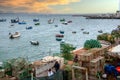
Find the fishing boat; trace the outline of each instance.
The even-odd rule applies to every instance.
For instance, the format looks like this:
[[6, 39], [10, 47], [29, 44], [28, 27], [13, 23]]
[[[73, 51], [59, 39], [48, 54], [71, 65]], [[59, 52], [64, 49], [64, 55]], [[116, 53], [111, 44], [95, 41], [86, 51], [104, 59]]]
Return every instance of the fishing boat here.
[[11, 19], [11, 23], [18, 23], [19, 22], [19, 18], [15, 18], [17, 19]]
[[68, 23], [66, 22], [64, 22], [61, 24], [68, 25]]
[[64, 35], [62, 34], [56, 34], [56, 41], [61, 41], [63, 39]]
[[24, 21], [20, 22], [17, 23], [19, 24], [26, 24], [26, 22]]
[[60, 34], [64, 34], [64, 31], [60, 30]]
[[38, 22], [40, 20], [38, 19], [33, 19], [33, 22]]
[[0, 22], [6, 22], [6, 19], [0, 19]]
[[56, 34], [56, 38], [63, 38], [65, 36], [62, 34]]
[[54, 19], [50, 19], [48, 20], [48, 24], [53, 24], [55, 19], [54, 17]]
[[72, 31], [73, 34], [76, 34], [76, 31]]
[[33, 25], [37, 25], [35, 26], [40, 25], [40, 23], [36, 23]]
[[56, 41], [62, 41], [62, 38], [56, 38]]
[[85, 32], [87, 31], [83, 32], [83, 34], [89, 34], [89, 32]]
[[65, 22], [65, 21], [64, 17], [63, 19], [60, 19], [60, 22]]
[[83, 29], [82, 27], [81, 31], [85, 30]]
[[58, 25], [53, 25], [56, 27], [58, 27]]
[[33, 45], [39, 45], [39, 42], [37, 41], [31, 41], [29, 42]]
[[21, 34], [19, 32], [15, 32], [14, 34], [9, 33], [10, 37], [8, 38], [13, 39], [19, 37], [20, 37]]
[[14, 24], [9, 25], [12, 26], [14, 26]]
[[30, 27], [26, 27], [27, 30], [32, 29], [32, 26], [28, 26]]
[[67, 21], [67, 23], [72, 23], [71, 19], [70, 21]]
[[100, 33], [103, 33], [103, 31], [101, 30], [97, 31]]

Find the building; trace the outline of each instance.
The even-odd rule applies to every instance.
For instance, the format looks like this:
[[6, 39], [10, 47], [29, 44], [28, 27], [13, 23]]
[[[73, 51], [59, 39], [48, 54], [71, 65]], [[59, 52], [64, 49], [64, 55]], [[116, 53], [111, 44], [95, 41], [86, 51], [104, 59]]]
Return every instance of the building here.
[[38, 77], [43, 77], [47, 76], [47, 73], [49, 69], [52, 69], [56, 61], [58, 61], [60, 65], [60, 67], [62, 67], [64, 63], [64, 59], [60, 57], [54, 56], [56, 57], [51, 56], [47, 56], [43, 58], [43, 59], [35, 61], [32, 63], [34, 71], [35, 77], [40, 78]]

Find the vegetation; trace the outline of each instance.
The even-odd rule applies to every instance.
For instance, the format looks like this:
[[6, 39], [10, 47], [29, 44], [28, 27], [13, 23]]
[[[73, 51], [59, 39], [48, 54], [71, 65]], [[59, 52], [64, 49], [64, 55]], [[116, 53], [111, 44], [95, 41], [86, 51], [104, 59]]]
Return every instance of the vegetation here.
[[12, 65], [8, 62], [4, 62], [3, 66], [4, 64], [5, 74], [6, 74], [10, 76], [12, 76]]
[[103, 40], [108, 41], [108, 37], [107, 39], [108, 35], [111, 35], [107, 33], [103, 33], [103, 34], [97, 36], [98, 41], [99, 40]]
[[103, 33], [103, 34], [97, 36], [97, 39], [100, 40], [104, 40], [109, 42], [113, 44], [114, 42], [115, 44], [115, 39], [116, 39], [120, 38], [120, 27], [119, 25], [116, 29], [112, 30], [111, 34], [107, 33]]
[[[12, 59], [8, 60], [3, 63], [4, 68], [5, 70], [5, 74], [9, 75], [10, 76], [17, 76], [18, 78], [18, 75], [20, 79], [22, 78], [26, 78], [24, 77], [28, 76], [26, 77], [30, 76], [30, 71], [32, 70], [31, 66], [29, 66], [28, 60], [27, 62], [25, 58], [18, 57], [20, 58]], [[19, 74], [14, 74], [12, 73], [17, 73], [15, 72], [22, 72]]]
[[98, 41], [99, 40], [103, 40], [107, 41], [111, 43], [114, 43], [115, 41], [115, 36], [107, 33], [103, 33], [103, 34], [97, 36]]
[[88, 49], [95, 48], [101, 48], [102, 47], [99, 41], [97, 40], [92, 39], [90, 40], [86, 40], [86, 42], [84, 44], [84, 48]]
[[114, 30], [112, 30], [111, 35], [112, 35], [117, 38], [120, 38], [120, 26], [119, 26]]
[[71, 51], [75, 49], [76, 48], [72, 45], [67, 43], [61, 43], [60, 46], [61, 49], [60, 50], [62, 54], [62, 58], [63, 56], [65, 60], [72, 60], [73, 58], [72, 53], [71, 55]]
[[67, 80], [72, 80], [72, 75], [71, 77], [72, 73], [72, 66], [70, 65], [66, 65], [63, 72], [64, 76], [64, 79]]

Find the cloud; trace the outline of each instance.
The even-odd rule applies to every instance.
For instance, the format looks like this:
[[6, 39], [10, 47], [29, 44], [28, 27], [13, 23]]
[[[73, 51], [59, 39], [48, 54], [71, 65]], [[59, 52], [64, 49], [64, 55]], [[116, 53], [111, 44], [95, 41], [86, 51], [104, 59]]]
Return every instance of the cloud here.
[[71, 13], [72, 10], [73, 12], [73, 9], [66, 7], [65, 8], [58, 10], [56, 10], [56, 13], [60, 14], [58, 13], [62, 14], [62, 12], [66, 13], [68, 13], [66, 14]]
[[[33, 12], [37, 13], [35, 12], [42, 13], [50, 12], [50, 13], [54, 12], [54, 8], [53, 10], [50, 6], [63, 5], [67, 5], [74, 2], [78, 2], [81, 0], [0, 0], [0, 7], [1, 5], [3, 9], [4, 7], [8, 7], [9, 9], [8, 11], [6, 8], [4, 9], [5, 11], [4, 12], [10, 11], [10, 10], [14, 12], [28, 12], [29, 13]], [[1, 7], [0, 8], [1, 11]], [[9, 8], [10, 7], [12, 8]]]

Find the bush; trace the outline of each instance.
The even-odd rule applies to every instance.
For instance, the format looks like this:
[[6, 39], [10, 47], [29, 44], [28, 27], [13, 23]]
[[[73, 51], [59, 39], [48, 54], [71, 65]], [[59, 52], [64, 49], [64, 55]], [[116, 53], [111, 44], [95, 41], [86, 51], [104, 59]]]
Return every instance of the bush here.
[[97, 36], [98, 41], [99, 40], [103, 40], [108, 41], [108, 35], [111, 35], [107, 33], [103, 33], [103, 34]]
[[118, 33], [117, 33], [113, 31], [111, 34], [105, 33], [102, 34], [97, 36], [98, 41], [99, 40], [103, 40], [107, 41], [111, 43], [114, 43], [115, 41], [115, 37], [119, 36]]
[[72, 45], [67, 43], [62, 43], [60, 46], [61, 51], [62, 55], [63, 58], [64, 56], [64, 59], [68, 60], [72, 60], [73, 58], [73, 54], [72, 56], [71, 51], [75, 49], [76, 48]]
[[84, 44], [84, 48], [88, 49], [95, 48], [101, 48], [102, 47], [99, 41], [98, 40], [94, 40], [92, 39], [90, 40], [86, 40]]

